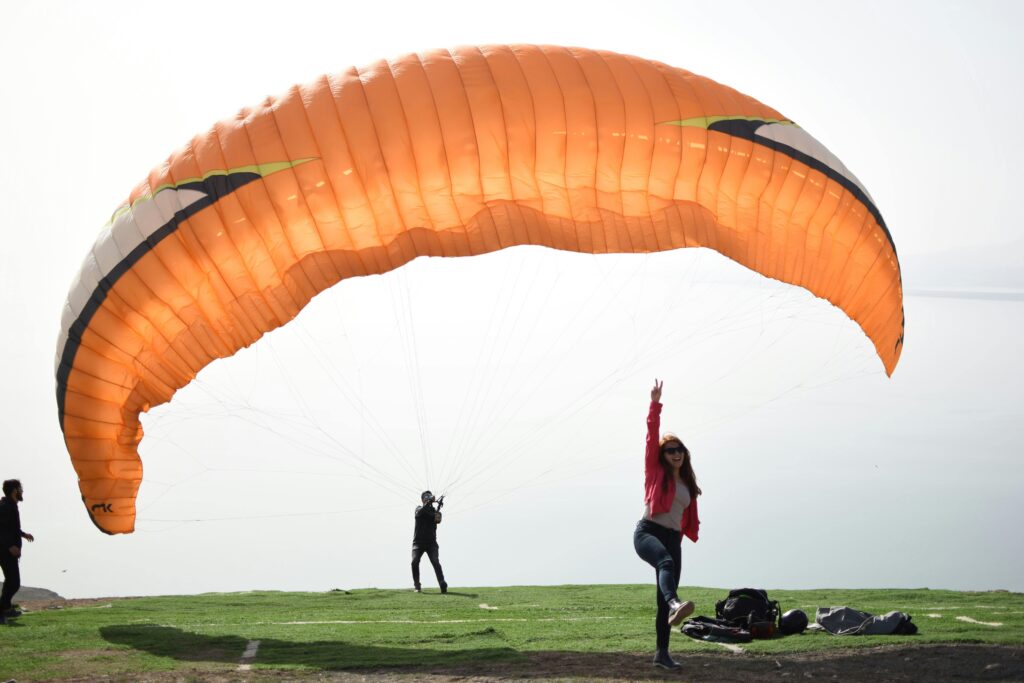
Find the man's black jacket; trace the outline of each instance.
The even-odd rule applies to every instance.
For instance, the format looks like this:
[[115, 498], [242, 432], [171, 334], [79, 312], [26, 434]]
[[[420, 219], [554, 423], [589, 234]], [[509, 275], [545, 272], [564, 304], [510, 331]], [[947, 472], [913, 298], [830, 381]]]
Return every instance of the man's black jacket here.
[[427, 504], [416, 508], [415, 515], [415, 526], [413, 542], [413, 546], [418, 547], [429, 547], [437, 544], [436, 537], [437, 522], [435, 520], [435, 509], [432, 504]]
[[22, 533], [20, 525], [20, 515], [17, 503], [6, 497], [0, 499], [0, 550], [7, 552], [11, 546], [16, 546], [20, 548], [22, 545]]

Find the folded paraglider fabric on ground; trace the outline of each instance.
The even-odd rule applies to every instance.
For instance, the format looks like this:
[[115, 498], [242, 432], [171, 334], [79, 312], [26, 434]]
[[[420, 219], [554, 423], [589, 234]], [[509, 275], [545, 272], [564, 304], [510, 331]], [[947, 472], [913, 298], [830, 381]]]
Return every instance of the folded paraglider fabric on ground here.
[[816, 615], [816, 623], [821, 625], [827, 631], [835, 635], [909, 635], [917, 632], [917, 626], [911, 623], [911, 615], [898, 611], [892, 611], [880, 616], [845, 607], [818, 608]]
[[754, 638], [749, 630], [731, 624], [725, 620], [712, 618], [704, 616], [697, 616], [684, 622], [680, 629], [681, 633], [695, 639], [713, 642], [740, 643], [748, 643]]

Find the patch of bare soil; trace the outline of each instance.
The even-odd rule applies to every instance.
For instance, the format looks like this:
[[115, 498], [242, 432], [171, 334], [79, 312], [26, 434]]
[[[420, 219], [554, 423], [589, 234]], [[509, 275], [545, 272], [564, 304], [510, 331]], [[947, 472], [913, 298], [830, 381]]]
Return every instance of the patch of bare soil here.
[[98, 607], [109, 604], [114, 599], [108, 598], [72, 599], [56, 598], [32, 599], [20, 599], [20, 596], [16, 596], [14, 602], [20, 606], [22, 610], [29, 612], [56, 609], [65, 609], [75, 607]]
[[604, 654], [557, 652], [525, 653], [521, 660], [413, 669], [400, 669], [321, 672], [304, 674], [295, 672], [257, 670], [248, 672], [228, 671], [212, 672], [199, 669], [168, 674], [144, 674], [127, 678], [101, 679], [107, 681], [140, 681], [144, 683], [166, 683], [172, 681], [189, 681], [275, 683], [287, 681], [328, 681], [340, 683], [482, 683], [490, 681], [520, 681], [532, 683], [543, 681], [731, 681], [744, 682], [826, 680], [863, 682], [892, 681], [1024, 681], [1024, 647], [972, 645], [923, 645], [904, 647], [886, 647], [780, 656], [705, 653], [690, 655], [680, 659], [685, 668], [679, 672], [668, 672], [652, 667], [650, 654]]
[[734, 681], [751, 682], [812, 679], [847, 681], [910, 681], [981, 680], [1024, 681], [1024, 648], [943, 645], [891, 648], [877, 648], [781, 656], [768, 656], [704, 653], [679, 658], [684, 668], [679, 672], [668, 672], [652, 667], [650, 654], [527, 653], [527, 662], [506, 664], [488, 671], [477, 670], [451, 671], [429, 678], [414, 674], [411, 678], [402, 678], [380, 671], [381, 678], [352, 678], [347, 680], [387, 681], [416, 680], [445, 681], [562, 681], [566, 680], [645, 681], [679, 680], [694, 681]]

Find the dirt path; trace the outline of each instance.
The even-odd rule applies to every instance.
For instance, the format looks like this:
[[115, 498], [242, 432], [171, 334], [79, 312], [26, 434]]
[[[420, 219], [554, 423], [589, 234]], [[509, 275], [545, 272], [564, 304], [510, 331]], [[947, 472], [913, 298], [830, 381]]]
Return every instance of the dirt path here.
[[891, 681], [1024, 681], [1024, 647], [968, 645], [928, 645], [924, 646], [868, 648], [851, 651], [782, 656], [711, 654], [687, 655], [682, 672], [666, 672], [652, 667], [648, 654], [526, 653], [521, 661], [414, 669], [365, 670], [356, 672], [326, 671], [304, 674], [291, 671], [225, 671], [214, 673], [204, 669], [180, 670], [172, 674], [140, 674], [129, 678], [89, 679], [90, 683], [101, 681], [137, 681], [141, 683], [169, 683], [173, 681], [209, 681], [213, 683], [276, 683], [286, 681], [325, 681], [337, 683], [456, 683], [570, 681], [604, 682], [651, 681], [765, 682], [818, 680], [866, 682]]
[[386, 672], [328, 679], [342, 681], [473, 681], [552, 681], [567, 680], [642, 681], [682, 680], [691, 681], [738, 681], [749, 682], [817, 679], [845, 681], [913, 681], [978, 680], [1024, 681], [1024, 648], [1008, 648], [987, 646], [921, 646], [923, 647], [866, 649], [853, 652], [816, 653], [812, 655], [766, 656], [723, 654], [690, 655], [683, 659], [684, 669], [679, 673], [664, 672], [651, 666], [649, 654], [616, 655], [612, 654], [538, 653], [527, 655], [528, 662], [494, 668], [490, 671], [467, 669], [424, 676], [422, 671], [405, 676]]

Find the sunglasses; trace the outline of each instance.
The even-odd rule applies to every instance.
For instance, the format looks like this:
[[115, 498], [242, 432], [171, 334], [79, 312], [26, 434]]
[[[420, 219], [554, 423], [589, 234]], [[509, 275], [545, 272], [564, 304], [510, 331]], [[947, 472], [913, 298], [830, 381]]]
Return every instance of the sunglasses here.
[[684, 452], [684, 449], [681, 447], [676, 447], [668, 447], [663, 449], [663, 454], [670, 455]]

